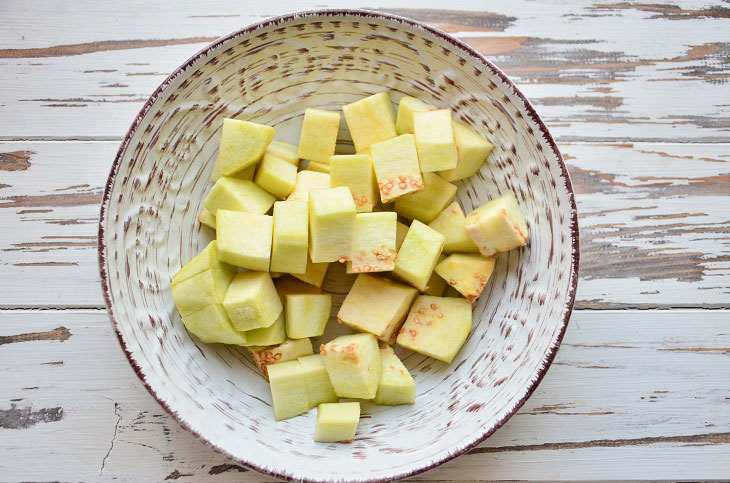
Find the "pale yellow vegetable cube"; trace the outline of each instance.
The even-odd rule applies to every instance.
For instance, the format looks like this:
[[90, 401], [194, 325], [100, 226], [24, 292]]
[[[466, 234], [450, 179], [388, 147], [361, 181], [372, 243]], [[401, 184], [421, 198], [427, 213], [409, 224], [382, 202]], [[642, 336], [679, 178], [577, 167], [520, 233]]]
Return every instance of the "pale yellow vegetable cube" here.
[[381, 378], [376, 395], [373, 402], [380, 405], [394, 406], [398, 405], [415, 403], [416, 391], [415, 381], [401, 361], [394, 352], [393, 348], [387, 345], [383, 345], [380, 350], [382, 367]]
[[276, 130], [271, 127], [251, 122], [231, 119], [224, 119], [220, 140], [219, 151], [217, 162], [220, 172], [224, 176], [230, 176], [240, 172], [259, 161], [272, 140]]
[[288, 419], [307, 412], [310, 408], [306, 388], [306, 382], [304, 372], [298, 360], [293, 360], [270, 366], [268, 370], [273, 409], [276, 421]]
[[393, 212], [376, 212], [374, 213], [360, 213], [356, 215], [354, 245], [352, 261], [347, 262], [347, 273], [374, 272], [393, 271], [396, 255], [396, 231], [397, 215]]
[[458, 202], [454, 201], [439, 214], [434, 220], [429, 223], [429, 227], [444, 235], [445, 240], [443, 249], [444, 253], [478, 253], [479, 251], [466, 230], [465, 225], [466, 218]]
[[398, 107], [396, 125], [396, 130], [398, 135], [405, 134], [413, 134], [413, 118], [414, 112], [420, 112], [438, 109], [416, 98], [408, 96], [405, 96], [400, 99]]
[[246, 333], [235, 330], [231, 323], [229, 318], [222, 305], [218, 304], [214, 304], [186, 316], [181, 319], [189, 332], [193, 334], [204, 343], [220, 343], [244, 346], [248, 344]]
[[323, 358], [320, 354], [310, 354], [312, 355], [303, 356], [298, 359], [304, 372], [310, 409], [316, 407], [322, 403], [338, 402], [338, 398], [331, 383]]
[[297, 173], [296, 183], [294, 191], [289, 196], [286, 200], [309, 201], [309, 192], [318, 189], [326, 189], [330, 188], [330, 176], [329, 174], [306, 170]]
[[281, 140], [273, 140], [268, 147], [264, 155], [264, 159], [268, 156], [275, 156], [286, 161], [295, 166], [298, 166], [299, 162], [298, 151], [298, 146]]
[[311, 260], [315, 263], [350, 260], [352, 256], [354, 236], [356, 208], [349, 188], [343, 187], [312, 191], [309, 195], [309, 208], [310, 240], [309, 247]]
[[182, 317], [186, 317], [211, 305], [219, 304], [223, 302], [233, 275], [231, 271], [222, 267], [218, 269], [208, 269], [171, 285], [171, 291], [175, 305]]
[[481, 136], [465, 124], [457, 121], [453, 121], [453, 129], [458, 159], [457, 166], [453, 169], [439, 172], [440, 175], [449, 181], [453, 181], [467, 178], [476, 174], [494, 148], [494, 145]]
[[377, 339], [371, 334], [355, 334], [341, 336], [320, 347], [320, 352], [323, 356], [326, 368], [336, 394], [340, 397], [367, 399], [371, 399], [375, 396], [380, 379], [381, 371], [381, 362]]
[[486, 258], [476, 254], [453, 254], [437, 264], [435, 271], [452, 287], [462, 294], [469, 302], [473, 303], [481, 294], [493, 271], [495, 262], [494, 258]]
[[273, 219], [273, 240], [270, 270], [279, 272], [304, 274], [306, 270], [308, 257], [308, 204], [303, 201], [279, 201], [274, 204]]
[[246, 331], [247, 345], [260, 346], [267, 346], [280, 344], [286, 340], [286, 331], [285, 314], [284, 310], [271, 326]]
[[370, 149], [381, 200], [384, 204], [410, 193], [423, 189], [424, 185], [419, 165], [414, 136], [410, 134], [405, 134], [386, 141], [373, 144]]
[[237, 274], [233, 279], [223, 301], [223, 305], [236, 330], [245, 331], [271, 326], [279, 317], [283, 310], [283, 306], [268, 272], [248, 272]]
[[470, 303], [464, 299], [459, 298], [427, 296], [423, 295], [417, 298], [397, 338], [397, 343], [401, 346], [447, 363], [451, 362], [463, 345], [472, 327], [472, 308]]
[[298, 149], [298, 158], [305, 159], [322, 163], [328, 163], [330, 158], [335, 152], [340, 120], [340, 112], [335, 112], [312, 108], [307, 108], [305, 112], [302, 125]]
[[331, 183], [332, 187], [347, 186], [350, 190], [358, 212], [369, 212], [373, 211], [373, 207], [377, 200], [376, 185], [374, 171], [370, 156], [366, 154], [356, 154], [354, 155], [336, 155], [331, 157], [329, 162]]
[[220, 262], [218, 257], [217, 242], [213, 240], [199, 253], [183, 266], [173, 275], [171, 284], [175, 284], [209, 269], [220, 269], [227, 268]]
[[286, 198], [294, 189], [296, 183], [297, 167], [289, 162], [275, 156], [265, 156], [258, 168], [255, 177], [255, 184], [280, 199]]
[[291, 294], [286, 296], [285, 306], [286, 318], [286, 329], [287, 335], [291, 338], [297, 339], [309, 337], [317, 337], [323, 335], [325, 328], [330, 316], [332, 302], [332, 298], [330, 294]]
[[342, 109], [357, 153], [359, 153], [373, 144], [396, 137], [395, 118], [388, 91], [384, 91], [343, 106]]
[[216, 217], [218, 253], [221, 260], [230, 264], [252, 270], [269, 271], [273, 225], [273, 217], [268, 215], [262, 215], [224, 210], [219, 210]]
[[350, 443], [354, 439], [359, 421], [360, 415], [360, 402], [343, 402], [341, 403], [323, 403], [318, 406], [317, 420], [315, 431], [314, 441], [318, 442], [329, 443], [335, 442], [342, 443]]
[[447, 109], [438, 109], [429, 111], [415, 112], [413, 116], [414, 122], [414, 132], [421, 172], [431, 172], [452, 169], [457, 166], [458, 159], [451, 118], [451, 112]]
[[423, 173], [424, 188], [422, 190], [403, 196], [396, 201], [394, 207], [395, 212], [404, 217], [410, 219], [416, 219], [424, 223], [429, 223], [438, 216], [453, 199], [457, 191], [457, 187], [434, 173]]
[[215, 230], [216, 228], [216, 221], [215, 216], [211, 213], [204, 207], [198, 215], [198, 221], [202, 224], [207, 226]]
[[222, 177], [213, 186], [204, 201], [205, 208], [213, 215], [217, 215], [217, 209], [246, 212], [256, 214], [264, 214], [271, 208], [276, 198], [249, 180], [242, 180], [234, 178]]
[[398, 253], [393, 274], [398, 278], [406, 281], [423, 292], [426, 288], [434, 267], [437, 262], [442, 250], [444, 239], [442, 235], [419, 221], [414, 220]]
[[480, 253], [486, 257], [526, 245], [528, 237], [528, 229], [524, 215], [512, 193], [508, 193], [499, 198], [490, 201], [472, 212], [466, 217], [465, 226], [472, 240], [479, 249]]

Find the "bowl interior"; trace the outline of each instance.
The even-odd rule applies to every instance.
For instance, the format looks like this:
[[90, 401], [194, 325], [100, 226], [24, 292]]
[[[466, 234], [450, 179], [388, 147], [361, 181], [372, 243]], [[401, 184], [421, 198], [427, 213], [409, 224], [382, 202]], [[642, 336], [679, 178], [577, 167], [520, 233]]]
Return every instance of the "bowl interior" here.
[[[104, 200], [100, 233], [100, 263], [109, 310], [126, 353], [151, 392], [181, 423], [208, 444], [255, 469], [286, 478], [352, 481], [386, 479], [419, 472], [459, 454], [491, 433], [526, 400], [549, 363], [566, 325], [575, 292], [577, 229], [570, 182], [555, 145], [525, 99], [500, 72], [453, 39], [412, 22], [378, 14], [361, 12], [319, 12], [280, 18], [234, 33], [191, 59], [153, 95], [126, 138], [115, 163]], [[388, 408], [365, 404], [356, 440], [348, 445], [312, 443], [316, 412], [278, 423], [273, 420], [268, 387], [242, 348], [202, 344], [187, 333], [174, 307], [169, 287], [170, 276], [210, 241], [212, 233], [195, 220], [207, 190], [223, 117], [234, 117], [272, 125], [277, 129], [276, 138], [296, 143], [305, 107], [334, 108], [388, 88], [395, 103], [404, 94], [453, 110], [455, 118], [468, 124], [495, 143], [495, 150], [478, 175], [459, 183], [458, 200], [467, 212], [507, 190], [516, 194], [530, 225], [529, 246], [499, 256], [493, 277], [474, 307], [474, 328], [464, 348], [450, 366], [407, 351], [399, 351], [417, 383], [416, 405]], [[332, 264], [324, 288], [334, 295], [334, 315], [352, 280], [339, 264]], [[340, 151], [353, 151], [344, 123], [340, 133]], [[330, 331], [347, 330], [330, 321]]]

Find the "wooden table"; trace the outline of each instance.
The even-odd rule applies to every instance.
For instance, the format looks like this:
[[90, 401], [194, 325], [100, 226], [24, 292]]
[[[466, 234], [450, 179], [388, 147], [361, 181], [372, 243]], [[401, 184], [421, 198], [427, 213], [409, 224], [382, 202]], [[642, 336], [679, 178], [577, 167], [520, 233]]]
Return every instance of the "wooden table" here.
[[[430, 23], [470, 43], [508, 73], [534, 103], [560, 144], [576, 187], [581, 227], [581, 278], [574, 314], [557, 359], [535, 394], [507, 424], [477, 449], [414, 480], [685, 478], [730, 478], [730, 3], [684, 2], [683, 6], [574, 1], [425, 2], [419, 9], [392, 8], [388, 10]], [[314, 7], [301, 1], [245, 3], [233, 1], [187, 2], [34, 2], [0, 1], [0, 400], [0, 480], [263, 481], [261, 476], [229, 462], [183, 431], [145, 391], [121, 352], [104, 309], [96, 260], [97, 219], [102, 188], [120, 140], [149, 93], [178, 65], [214, 38], [273, 15]], [[374, 8], [408, 1], [360, 2]], [[326, 6], [352, 6], [352, 2], [336, 1]]]

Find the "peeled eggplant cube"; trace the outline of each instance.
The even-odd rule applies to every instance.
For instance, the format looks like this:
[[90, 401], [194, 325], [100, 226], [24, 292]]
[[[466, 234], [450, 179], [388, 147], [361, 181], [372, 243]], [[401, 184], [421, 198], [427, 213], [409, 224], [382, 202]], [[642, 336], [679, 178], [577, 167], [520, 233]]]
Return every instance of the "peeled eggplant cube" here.
[[324, 359], [326, 368], [336, 394], [341, 397], [367, 399], [371, 399], [375, 396], [380, 379], [381, 369], [380, 355], [377, 340], [372, 334], [354, 334], [341, 336], [320, 347], [320, 352]]
[[347, 273], [375, 272], [392, 271], [394, 267], [396, 255], [396, 231], [397, 215], [393, 212], [376, 212], [374, 213], [360, 213], [356, 215], [355, 230], [355, 235], [352, 261], [347, 263]]
[[454, 139], [456, 144], [458, 161], [455, 168], [438, 172], [442, 177], [449, 181], [454, 181], [470, 177], [476, 174], [487, 159], [495, 146], [464, 123], [453, 121], [453, 125]]
[[287, 200], [309, 201], [309, 192], [318, 189], [327, 189], [331, 187], [330, 175], [326, 173], [305, 170], [297, 173], [295, 189], [288, 197]]
[[269, 381], [268, 370], [268, 366], [289, 361], [295, 360], [303, 356], [309, 355], [313, 353], [312, 342], [307, 338], [302, 339], [288, 339], [278, 345], [268, 346], [249, 346], [248, 350], [257, 366], [266, 380]]
[[219, 258], [227, 263], [251, 270], [262, 271], [268, 271], [270, 264], [273, 224], [273, 216], [261, 215], [225, 210], [220, 210], [216, 218], [217, 230], [217, 239]]
[[261, 188], [251, 181], [227, 177], [221, 177], [213, 186], [204, 201], [204, 206], [212, 215], [216, 216], [219, 209], [246, 212], [254, 214], [264, 214], [271, 208], [276, 198]]
[[247, 340], [247, 345], [262, 346], [267, 346], [280, 344], [286, 340], [286, 331], [285, 314], [284, 310], [271, 326], [250, 330], [245, 332]]
[[310, 409], [322, 403], [338, 402], [338, 398], [331, 383], [321, 354], [313, 354], [304, 356], [298, 359], [304, 372]]
[[480, 253], [486, 257], [526, 245], [528, 237], [528, 230], [525, 217], [513, 194], [509, 193], [499, 198], [490, 201], [472, 212], [466, 217], [465, 226], [472, 240], [479, 249]]
[[274, 156], [265, 156], [257, 169], [254, 183], [277, 198], [282, 199], [286, 198], [294, 189], [296, 182], [297, 167], [282, 159]]
[[409, 283], [421, 291], [426, 289], [430, 277], [441, 253], [445, 237], [416, 219], [412, 224], [398, 253], [393, 273], [396, 277]]
[[287, 273], [297, 273], [304, 274], [306, 270], [308, 257], [308, 233], [309, 229], [308, 216], [308, 204], [303, 201], [279, 201], [274, 204], [273, 219], [273, 232], [270, 270]]
[[465, 224], [466, 218], [458, 202], [455, 201], [448, 206], [433, 220], [429, 223], [429, 227], [437, 231], [445, 237], [443, 253], [479, 253], [479, 250], [474, 243], [466, 230]]
[[415, 403], [416, 389], [415, 382], [405, 366], [395, 353], [391, 346], [385, 345], [380, 348], [382, 369], [381, 373], [381, 377], [376, 395], [373, 401], [375, 404], [391, 406]]
[[218, 259], [217, 241], [213, 240], [199, 253], [187, 263], [180, 268], [172, 277], [172, 284], [178, 283], [202, 272], [211, 269], [222, 269], [226, 268]]
[[193, 334], [204, 343], [220, 343], [244, 346], [248, 344], [247, 334], [234, 329], [223, 306], [219, 304], [214, 304], [186, 316], [181, 319], [189, 332]]
[[466, 298], [471, 304], [480, 296], [490, 277], [493, 271], [495, 263], [494, 258], [486, 258], [476, 254], [454, 254], [437, 264], [435, 270], [450, 286], [454, 288]]
[[298, 156], [299, 158], [327, 164], [331, 156], [335, 154], [336, 144], [340, 121], [340, 116], [339, 112], [329, 111], [312, 108], [307, 108], [305, 112], [302, 124], [298, 150]]
[[412, 219], [416, 219], [427, 224], [434, 220], [454, 198], [458, 188], [434, 173], [423, 173], [423, 177], [424, 189], [404, 196], [400, 198], [395, 202], [394, 211], [405, 218]]
[[268, 371], [274, 413], [276, 421], [288, 419], [307, 412], [310, 408], [306, 388], [306, 382], [303, 370], [298, 360], [294, 360], [269, 366]]
[[472, 308], [470, 303], [464, 299], [459, 298], [427, 296], [423, 295], [417, 298], [397, 338], [397, 344], [403, 347], [447, 363], [451, 362], [463, 345], [471, 329], [472, 323]]
[[286, 296], [285, 306], [286, 316], [286, 329], [287, 335], [291, 338], [298, 339], [308, 337], [317, 337], [323, 335], [328, 320], [330, 316], [332, 301], [331, 295], [327, 294], [291, 294]]
[[388, 203], [404, 195], [423, 189], [424, 185], [421, 174], [414, 136], [410, 134], [405, 134], [388, 140], [374, 144], [370, 147], [370, 151], [382, 203]]
[[373, 207], [377, 202], [377, 194], [375, 190], [376, 183], [371, 159], [369, 155], [365, 154], [357, 154], [353, 155], [335, 155], [330, 158], [329, 164], [331, 183], [332, 187], [347, 186], [350, 190], [358, 213], [373, 211]]
[[235, 328], [241, 331], [246, 331], [270, 326], [278, 319], [281, 314], [283, 306], [268, 272], [248, 272], [235, 275], [222, 302]]
[[276, 130], [272, 127], [251, 122], [232, 119], [224, 119], [219, 146], [219, 153], [216, 163], [222, 176], [231, 176], [257, 163], [262, 157], [272, 140]]
[[272, 140], [267, 149], [264, 155], [264, 159], [268, 156], [275, 156], [288, 162], [296, 167], [299, 163], [298, 152], [298, 146], [281, 140]]
[[343, 262], [351, 259], [353, 249], [356, 208], [349, 188], [343, 187], [311, 191], [309, 195], [309, 210], [310, 238], [309, 249], [312, 262], [317, 263], [339, 261]]
[[368, 332], [385, 342], [392, 342], [398, 330], [407, 316], [409, 309], [417, 295], [417, 290], [409, 286], [371, 275], [362, 274], [357, 277], [351, 289], [345, 298], [337, 315], [339, 321], [359, 331]]
[[427, 111], [415, 112], [413, 117], [415, 138], [421, 171], [426, 172], [431, 172], [452, 169], [456, 167], [458, 162], [457, 151], [453, 130], [450, 109], [438, 109]]
[[220, 304], [223, 302], [233, 276], [229, 269], [222, 268], [212, 268], [199, 273], [191, 277], [171, 285], [171, 290], [173, 299], [181, 317], [185, 317], [203, 309], [211, 305]]
[[416, 98], [408, 96], [405, 96], [400, 99], [398, 107], [396, 125], [396, 130], [398, 135], [405, 134], [413, 134], [414, 130], [413, 125], [413, 117], [415, 112], [420, 112], [438, 109]]
[[324, 403], [319, 405], [318, 409], [314, 440], [316, 442], [331, 443], [335, 442], [342, 443], [350, 443], [354, 439], [359, 421], [360, 415], [360, 402], [343, 402], [341, 403]]
[[359, 153], [376, 143], [396, 137], [395, 118], [391, 101], [387, 90], [348, 104], [342, 107], [346, 122], [356, 150]]

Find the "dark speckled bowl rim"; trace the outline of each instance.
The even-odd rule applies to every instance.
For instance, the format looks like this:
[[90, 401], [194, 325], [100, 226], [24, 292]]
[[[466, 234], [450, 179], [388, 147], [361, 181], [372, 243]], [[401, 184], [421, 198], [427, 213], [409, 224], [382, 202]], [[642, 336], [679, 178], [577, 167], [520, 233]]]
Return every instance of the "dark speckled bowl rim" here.
[[344, 9], [324, 9], [299, 12], [276, 17], [256, 23], [216, 40], [194, 55], [171, 73], [148, 99], [125, 135], [112, 165], [102, 200], [98, 233], [98, 259], [102, 289], [108, 313], [120, 344], [133, 369], [151, 395], [179, 424], [210, 448], [236, 462], [263, 474], [289, 481], [298, 481], [315, 483], [337, 481], [325, 478], [313, 480], [297, 478], [260, 467], [256, 463], [238, 458], [196, 432], [189, 424], [161, 399], [149, 384], [122, 336], [112, 305], [109, 286], [109, 275], [106, 270], [105, 245], [106, 236], [105, 229], [107, 210], [116, 176], [122, 158], [131, 139], [146, 114], [163, 90], [167, 88], [175, 78], [186, 70], [196, 61], [209, 53], [225, 41], [251, 33], [261, 28], [305, 17], [337, 17], [341, 16], [383, 19], [423, 29], [447, 42], [456, 48], [479, 60], [512, 89], [523, 102], [528, 115], [536, 124], [557, 158], [564, 184], [569, 196], [571, 215], [572, 254], [571, 261], [571, 283], [560, 332], [544, 358], [542, 367], [522, 398], [514, 405], [513, 409], [491, 428], [469, 442], [438, 459], [430, 460], [422, 466], [389, 477], [365, 480], [370, 483], [392, 481], [412, 476], [436, 467], [469, 451], [490, 436], [518, 411], [538, 386], [552, 363], [563, 338], [571, 315], [577, 290], [579, 258], [579, 237], [578, 218], [573, 187], [562, 156], [552, 136], [532, 105], [507, 75], [470, 46], [438, 29], [404, 17], [368, 10]]

